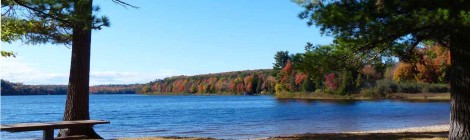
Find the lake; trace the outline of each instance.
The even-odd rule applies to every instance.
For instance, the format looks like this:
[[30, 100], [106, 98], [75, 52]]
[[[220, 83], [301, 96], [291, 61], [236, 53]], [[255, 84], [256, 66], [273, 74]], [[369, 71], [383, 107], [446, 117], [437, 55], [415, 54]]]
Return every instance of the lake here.
[[[446, 102], [410, 102], [390, 100], [366, 101], [346, 101], [308, 100], [279, 100], [271, 96], [162, 96], [126, 94], [128, 95], [90, 95], [90, 109], [91, 119], [108, 120], [112, 124], [96, 125], [95, 130], [105, 139], [128, 137], [173, 136], [190, 136], [239, 139], [264, 137], [305, 133], [309, 132], [314, 133], [333, 132], [356, 131], [400, 128], [444, 124], [449, 123], [450, 104]], [[38, 95], [36, 96], [1, 96], [1, 124], [31, 122], [62, 121], [66, 95]], [[2, 139], [42, 138], [42, 131], [13, 133], [1, 132]]]

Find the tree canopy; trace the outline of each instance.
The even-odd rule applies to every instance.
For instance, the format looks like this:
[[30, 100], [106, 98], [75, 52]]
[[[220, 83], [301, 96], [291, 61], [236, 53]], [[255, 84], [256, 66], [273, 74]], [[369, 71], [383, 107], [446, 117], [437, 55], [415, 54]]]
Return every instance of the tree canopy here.
[[300, 18], [308, 20], [306, 24], [318, 26], [323, 34], [332, 35], [338, 40], [341, 40], [359, 45], [361, 50], [371, 49], [377, 47], [386, 50], [391, 50], [399, 54], [416, 46], [424, 40], [434, 40], [448, 47], [450, 39], [448, 35], [468, 29], [470, 22], [470, 3], [463, 1], [406, 1], [392, 0], [388, 1], [380, 0], [357, 0], [327, 1], [317, 0], [313, 1], [303, 0], [296, 1], [306, 9], [298, 15]]
[[[81, 15], [74, 13], [75, 9], [74, 8], [75, 1], [36, 0], [26, 1], [20, 0], [2, 0], [2, 42], [11, 43], [18, 40], [24, 43], [33, 45], [43, 43], [62, 44], [71, 45], [72, 41], [72, 29], [82, 25], [85, 18]], [[110, 25], [109, 19], [105, 16], [97, 17], [97, 15], [93, 15], [92, 26], [88, 27], [86, 26], [83, 28], [101, 29]], [[93, 7], [93, 12], [97, 12], [101, 9], [97, 6]], [[85, 1], [77, 1], [80, 2], [87, 2]]]
[[470, 58], [470, 1], [458, 0], [453, 0], [449, 1], [443, 0], [425, 1], [377, 0], [296, 0], [297, 3], [306, 9], [299, 14], [299, 17], [307, 20], [307, 25], [315, 25], [321, 29], [321, 33], [335, 37], [335, 41], [346, 42], [354, 53], [367, 54], [373, 51], [392, 54], [398, 56], [404, 61], [411, 61], [417, 56], [415, 47], [421, 47], [425, 41], [434, 41], [443, 46], [450, 48], [451, 64], [449, 80], [451, 87], [451, 127], [449, 137], [451, 139], [470, 139], [470, 96], [470, 67], [466, 63]]
[[[27, 44], [35, 44], [46, 43], [71, 45], [72, 53], [66, 104], [63, 121], [80, 120], [86, 120], [90, 119], [89, 110], [89, 82], [90, 64], [91, 36], [92, 30], [101, 29], [106, 26], [110, 26], [108, 18], [104, 16], [98, 17], [94, 13], [101, 9], [97, 6], [93, 6], [93, 0], [72, 0], [68, 1], [46, 0], [2, 0], [2, 41], [9, 43], [18, 40]], [[76, 128], [62, 129], [58, 136], [79, 135], [85, 135], [89, 138], [94, 138], [101, 139], [101, 137], [94, 131], [92, 127], [85, 127], [81, 128]], [[113, 0], [113, 2], [130, 7], [130, 5], [119, 0]], [[2, 52], [2, 56], [12, 56], [7, 52]]]

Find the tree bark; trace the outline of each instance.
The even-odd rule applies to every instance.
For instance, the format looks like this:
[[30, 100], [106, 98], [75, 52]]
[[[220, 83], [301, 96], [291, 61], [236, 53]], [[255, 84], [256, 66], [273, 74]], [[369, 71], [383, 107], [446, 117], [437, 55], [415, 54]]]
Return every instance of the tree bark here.
[[[79, 20], [75, 24], [73, 28], [72, 39], [72, 50], [70, 74], [69, 79], [67, 96], [63, 121], [82, 120], [90, 120], [89, 111], [89, 84], [90, 62], [91, 38], [92, 14], [92, 0], [76, 0], [74, 6], [74, 14]], [[88, 127], [64, 129], [60, 130], [59, 136], [85, 135], [89, 138], [94, 139], [102, 139], [94, 130], [91, 125]]]
[[449, 76], [451, 89], [451, 107], [450, 122], [449, 139], [454, 140], [470, 140], [470, 62], [470, 29], [463, 29], [451, 35], [450, 49], [451, 57], [451, 71]]

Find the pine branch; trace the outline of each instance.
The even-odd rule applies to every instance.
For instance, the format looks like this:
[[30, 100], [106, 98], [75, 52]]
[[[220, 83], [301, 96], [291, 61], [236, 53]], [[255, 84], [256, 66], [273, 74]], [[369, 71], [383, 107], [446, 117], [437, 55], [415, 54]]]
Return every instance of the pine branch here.
[[66, 20], [60, 18], [53, 15], [51, 15], [47, 13], [46, 13], [43, 11], [39, 10], [27, 5], [27, 4], [24, 3], [20, 0], [11, 0], [21, 6], [40, 14], [46, 15], [46, 16], [59, 21], [64, 23], [70, 25], [70, 22]]

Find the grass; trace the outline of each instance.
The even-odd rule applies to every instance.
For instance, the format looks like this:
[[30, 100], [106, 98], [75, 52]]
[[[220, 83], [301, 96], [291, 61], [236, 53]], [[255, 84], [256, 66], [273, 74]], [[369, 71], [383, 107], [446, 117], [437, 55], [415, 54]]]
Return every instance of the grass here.
[[301, 93], [297, 92], [295, 93], [277, 93], [276, 96], [277, 98], [294, 99], [308, 99], [329, 100], [364, 100], [385, 99], [407, 100], [412, 101], [450, 101], [450, 93], [391, 93], [387, 94], [383, 97], [376, 97], [365, 94], [340, 95], [322, 93], [316, 92], [318, 93]]
[[415, 100], [419, 101], [420, 100], [427, 101], [425, 100], [432, 101], [450, 101], [450, 93], [419, 93], [415, 94], [407, 93], [392, 93], [394, 94], [390, 94], [388, 98], [393, 99], [411, 100]]
[[284, 98], [303, 99], [322, 99], [329, 100], [333, 99], [346, 100], [372, 100], [373, 98], [360, 95], [356, 94], [350, 95], [339, 95], [323, 93], [311, 93], [299, 92], [289, 93], [285, 92], [287, 93], [277, 93], [274, 95], [278, 98]]

